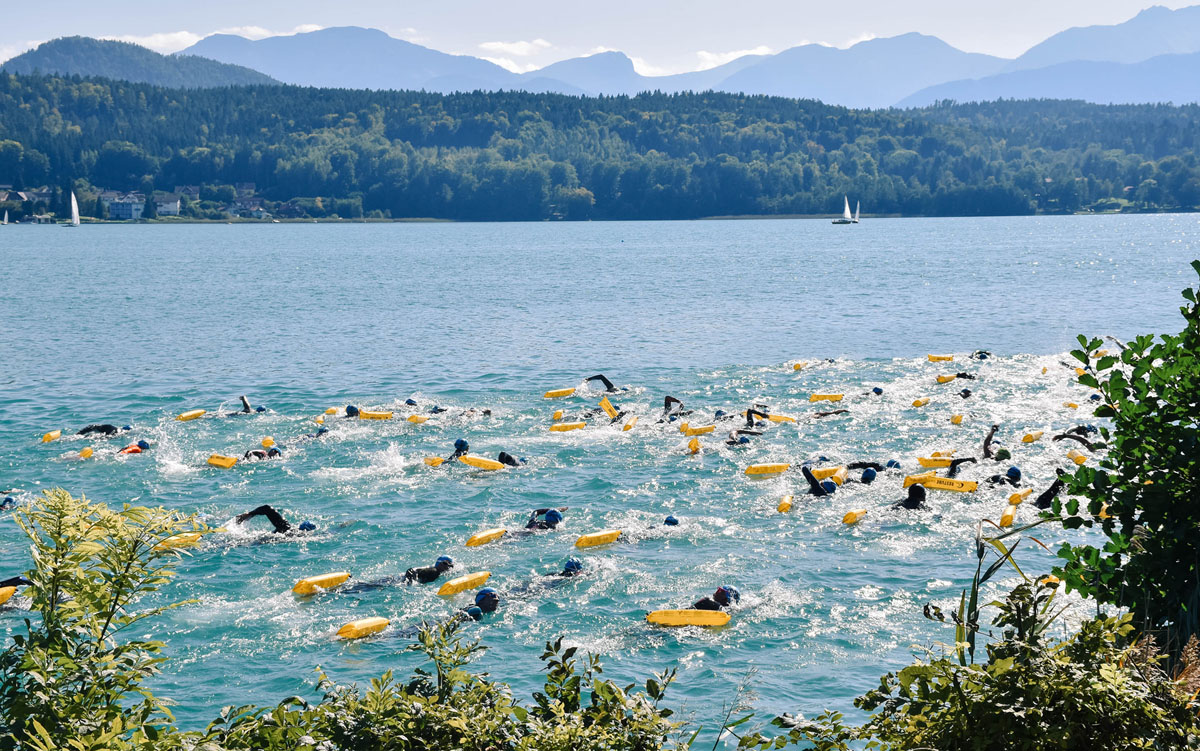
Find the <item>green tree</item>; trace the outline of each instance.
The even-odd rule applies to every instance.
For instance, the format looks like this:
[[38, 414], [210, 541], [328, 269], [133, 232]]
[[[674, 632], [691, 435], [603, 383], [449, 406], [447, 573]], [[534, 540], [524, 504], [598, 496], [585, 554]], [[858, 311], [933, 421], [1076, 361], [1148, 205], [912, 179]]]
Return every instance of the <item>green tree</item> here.
[[143, 219], [157, 219], [157, 204], [155, 199], [153, 193], [147, 193], [144, 204], [142, 216]]

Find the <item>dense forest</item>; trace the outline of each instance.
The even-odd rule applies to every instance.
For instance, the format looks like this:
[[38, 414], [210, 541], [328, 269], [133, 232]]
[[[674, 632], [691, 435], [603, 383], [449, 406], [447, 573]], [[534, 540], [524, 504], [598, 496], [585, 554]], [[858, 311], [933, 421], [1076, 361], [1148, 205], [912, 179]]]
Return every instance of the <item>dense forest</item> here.
[[861, 202], [865, 213], [916, 215], [1001, 215], [1088, 210], [1194, 209], [1200, 204], [1200, 106], [1100, 106], [1080, 102], [1034, 101], [939, 106], [916, 110], [850, 110], [813, 101], [718, 93], [589, 98], [520, 92], [441, 94], [268, 86], [183, 90], [107, 80], [0, 74], [0, 184], [75, 190], [86, 196], [93, 188], [166, 191], [177, 185], [203, 185], [212, 199], [236, 183], [255, 183], [261, 198], [298, 205], [311, 215], [444, 218], [469, 220], [656, 219], [735, 215], [838, 213], [844, 193]]

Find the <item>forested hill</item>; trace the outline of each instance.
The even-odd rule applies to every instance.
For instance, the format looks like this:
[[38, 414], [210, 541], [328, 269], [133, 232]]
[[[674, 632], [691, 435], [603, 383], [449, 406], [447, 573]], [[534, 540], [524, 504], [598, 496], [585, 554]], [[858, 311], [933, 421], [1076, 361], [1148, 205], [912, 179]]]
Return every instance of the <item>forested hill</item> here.
[[1200, 203], [1200, 107], [1102, 106], [1071, 102], [1008, 102], [902, 111], [855, 111], [811, 101], [715, 93], [592, 98], [510, 92], [448, 95], [267, 86], [210, 90], [179, 90], [113, 81], [0, 75], [0, 184], [93, 187], [122, 190], [254, 182], [266, 199], [321, 198], [348, 214], [467, 219], [618, 218], [647, 219], [756, 214], [840, 213], [843, 193], [861, 201], [864, 213], [919, 215], [989, 215], [1122, 207], [1129, 209], [1192, 208]]
[[279, 82], [258, 71], [197, 56], [166, 56], [132, 43], [75, 36], [52, 40], [0, 64], [0, 70], [18, 74], [41, 73], [61, 75], [78, 75], [110, 78], [176, 88], [203, 88], [242, 85], [274, 84]]

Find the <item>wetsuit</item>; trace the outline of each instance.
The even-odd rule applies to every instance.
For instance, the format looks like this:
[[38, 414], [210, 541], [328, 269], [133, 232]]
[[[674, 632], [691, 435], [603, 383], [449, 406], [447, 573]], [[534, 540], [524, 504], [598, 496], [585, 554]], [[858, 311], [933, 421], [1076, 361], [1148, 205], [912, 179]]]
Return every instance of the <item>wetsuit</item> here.
[[553, 509], [547, 508], [534, 510], [531, 514], [530, 518], [526, 525], [525, 529], [530, 530], [554, 530], [558, 524], [549, 522], [543, 519], [537, 518], [544, 515]]
[[726, 445], [735, 446], [745, 445], [749, 443], [749, 439], [745, 436], [762, 436], [762, 431], [740, 429], [738, 430], [730, 431], [728, 435], [728, 439], [725, 441]]
[[685, 412], [683, 402], [676, 398], [668, 395], [664, 399], [663, 418], [668, 418], [672, 416], [680, 416], [691, 415], [691, 410]]
[[542, 575], [545, 577], [568, 578], [578, 576], [584, 573], [583, 569], [577, 569], [573, 570], [564, 568], [562, 571]]
[[469, 445], [464, 441], [462, 446], [460, 448], [456, 448], [454, 452], [450, 456], [446, 458], [445, 462], [452, 462], [462, 456], [466, 455], [469, 451]]
[[593, 376], [586, 378], [584, 382], [599, 381], [604, 385], [606, 393], [617, 393], [618, 389], [614, 385], [604, 374], [598, 374]]
[[869, 469], [867, 468], [873, 469], [877, 472], [881, 472], [885, 471], [885, 467], [879, 463], [873, 462], [853, 462], [846, 465], [848, 470]]
[[927, 510], [929, 506], [925, 505], [926, 491], [924, 487], [920, 485], [911, 485], [908, 490], [908, 497], [897, 502], [892, 505], [891, 509], [920, 510]]
[[1020, 481], [1006, 475], [1001, 475], [997, 474], [987, 478], [986, 482], [995, 485], [1009, 485], [1015, 488], [1019, 486]]
[[[1088, 432], [1084, 426], [1079, 427], [1055, 436], [1051, 440], [1056, 442], [1063, 440], [1071, 440], [1076, 441], [1092, 451], [1103, 448], [1107, 445], [1102, 442], [1090, 442], [1083, 436]], [[1081, 429], [1084, 433], [1080, 433]]]
[[[769, 419], [769, 415], [765, 412], [759, 410], [755, 408], [752, 408], [746, 411], [746, 427], [751, 428], [756, 427], [756, 419], [767, 420]], [[755, 405], [756, 408], [761, 405]]]
[[972, 374], [964, 372], [959, 372], [955, 374], [957, 379], [975, 380], [976, 376]]
[[253, 449], [246, 452], [243, 456], [244, 461], [263, 460], [280, 456], [282, 452], [277, 447], [273, 447], [267, 450], [259, 449]]
[[971, 390], [964, 388], [957, 394], [964, 399], [969, 398], [972, 394]]
[[97, 433], [107, 436], [115, 435], [121, 431], [117, 426], [109, 424], [91, 424], [78, 431], [77, 435], [85, 436]]
[[708, 596], [706, 596], [692, 604], [692, 609], [703, 610], [718, 611], [722, 609], [722, 605], [712, 598]]
[[1053, 500], [1065, 486], [1065, 481], [1061, 475], [1051, 484], [1047, 490], [1042, 493], [1036, 498], [1035, 502], [1036, 508], [1045, 510], [1050, 508]]
[[519, 467], [521, 463], [517, 458], [503, 451], [498, 454], [498, 461], [506, 466]]
[[819, 412], [814, 415], [815, 418], [819, 418], [841, 414], [849, 413], [849, 409], [838, 409], [838, 410]]
[[0, 580], [0, 587], [7, 587], [30, 586], [33, 582], [22, 576], [18, 576], [3, 580]]
[[810, 492], [814, 495], [819, 497], [828, 495], [828, 492], [822, 487], [820, 482], [816, 480], [810, 468], [806, 466], [802, 466], [801, 471], [806, 481], [808, 481], [810, 488]]
[[273, 525], [275, 534], [286, 534], [293, 528], [278, 512], [269, 505], [263, 505], [253, 510], [239, 515], [235, 519], [235, 523], [242, 524], [253, 517], [264, 516]]
[[999, 425], [992, 425], [988, 433], [985, 437], [983, 443], [983, 457], [990, 459], [995, 458], [991, 449], [991, 443], [998, 429]]
[[978, 461], [973, 457], [966, 457], [952, 460], [948, 468], [947, 476], [950, 478], [956, 477], [961, 465], [968, 463], [975, 463]]
[[422, 584], [427, 584], [436, 581], [449, 567], [440, 568], [435, 564], [434, 566], [409, 568], [404, 575], [404, 579], [406, 583], [411, 583], [418, 582]]

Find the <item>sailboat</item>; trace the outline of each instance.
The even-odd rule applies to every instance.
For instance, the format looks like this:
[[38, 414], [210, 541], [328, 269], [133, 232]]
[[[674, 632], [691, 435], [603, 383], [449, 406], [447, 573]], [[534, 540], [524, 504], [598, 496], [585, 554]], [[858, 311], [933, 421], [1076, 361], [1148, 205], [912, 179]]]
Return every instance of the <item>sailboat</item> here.
[[833, 220], [832, 223], [836, 225], [847, 225], [852, 223], [855, 221], [851, 214], [848, 199], [848, 197], [844, 196], [844, 209], [842, 218]]
[[80, 219], [78, 205], [76, 197], [73, 191], [71, 193], [71, 219], [70, 223], [63, 226], [80, 227]]
[[8, 212], [9, 211], [5, 210], [2, 223], [0, 221], [0, 225], [7, 225], [8, 223]]
[[856, 200], [856, 204], [853, 219], [853, 223], [859, 223], [859, 211], [861, 202]]

